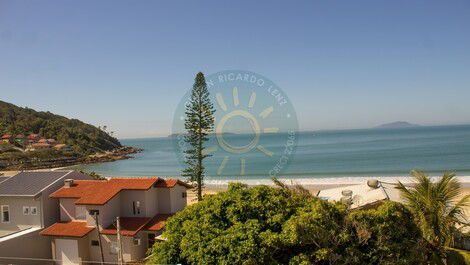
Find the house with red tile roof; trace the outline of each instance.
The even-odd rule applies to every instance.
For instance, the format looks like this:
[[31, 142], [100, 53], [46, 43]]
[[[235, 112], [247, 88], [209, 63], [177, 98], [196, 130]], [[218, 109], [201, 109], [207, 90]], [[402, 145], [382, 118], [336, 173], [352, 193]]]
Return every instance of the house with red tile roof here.
[[38, 134], [30, 134], [27, 138], [27, 139], [29, 143], [33, 143], [37, 142], [40, 138]]
[[[71, 180], [60, 189], [50, 195], [50, 197], [59, 199], [60, 221], [43, 230], [40, 234], [52, 238], [52, 254], [54, 259], [60, 260], [65, 264], [78, 264], [102, 261], [101, 254], [105, 262], [118, 262], [119, 245], [121, 245], [122, 258], [124, 262], [136, 261], [144, 258], [147, 250], [155, 243], [156, 239], [162, 232], [166, 220], [171, 216], [185, 207], [187, 199], [186, 192], [190, 185], [177, 179], [166, 179], [158, 177], [134, 177], [132, 178], [112, 178], [108, 180]], [[118, 242], [117, 218], [119, 218], [121, 243]]]
[[13, 143], [15, 139], [12, 135], [8, 134], [6, 134], [2, 136], [0, 140], [0, 143], [12, 144]]

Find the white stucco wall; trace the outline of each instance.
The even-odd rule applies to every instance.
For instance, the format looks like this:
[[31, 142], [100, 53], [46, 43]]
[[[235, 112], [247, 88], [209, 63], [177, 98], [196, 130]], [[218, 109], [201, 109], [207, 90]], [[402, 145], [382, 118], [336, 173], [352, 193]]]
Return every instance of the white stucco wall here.
[[60, 214], [60, 220], [63, 221], [71, 221], [75, 219], [75, 204], [74, 202], [78, 199], [65, 199], [61, 198], [59, 202]]
[[[120, 192], [121, 200], [120, 204], [121, 216], [124, 217], [143, 217], [148, 216], [146, 212], [147, 206], [146, 197], [146, 193], [150, 191], [134, 190], [126, 190]], [[133, 209], [133, 202], [134, 202], [139, 200], [140, 204], [140, 214], [136, 212], [136, 214], [134, 214]]]
[[178, 184], [176, 186], [171, 189], [170, 188], [171, 200], [171, 212], [174, 213], [182, 210], [186, 206], [187, 198], [183, 198], [182, 193], [185, 192], [186, 192], [186, 188]]
[[151, 189], [145, 192], [145, 198], [146, 210], [147, 216], [153, 216], [157, 214], [158, 212], [158, 196], [157, 192], [158, 192], [156, 188], [151, 188]]
[[[39, 198], [35, 199], [32, 197], [16, 197], [11, 196], [7, 197], [0, 197], [0, 205], [9, 205], [9, 210], [10, 220], [7, 224], [0, 221], [0, 236], [5, 233], [23, 230], [32, 227], [41, 227], [42, 223], [41, 218], [41, 202]], [[37, 215], [30, 215], [32, 214], [24, 215], [23, 212], [23, 207], [36, 207], [37, 211]]]
[[110, 225], [115, 221], [115, 217], [120, 215], [120, 194], [118, 194], [109, 201], [104, 205], [86, 205], [87, 212], [86, 217], [87, 225], [91, 226], [95, 226], [95, 221], [94, 217], [89, 214], [89, 210], [99, 210], [99, 214], [98, 218], [99, 224], [102, 229], [106, 228]]

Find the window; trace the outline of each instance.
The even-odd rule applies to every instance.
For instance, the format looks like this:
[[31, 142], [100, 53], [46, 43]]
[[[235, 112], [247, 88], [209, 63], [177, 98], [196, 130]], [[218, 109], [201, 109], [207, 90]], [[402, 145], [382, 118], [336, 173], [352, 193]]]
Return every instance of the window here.
[[1, 213], [2, 217], [1, 215], [2, 221], [4, 223], [9, 223], [10, 221], [9, 206], [7, 205], [2, 205], [1, 208]]
[[111, 241], [110, 244], [110, 254], [114, 254], [117, 255], [118, 253], [118, 243], [116, 242]]
[[99, 246], [99, 241], [97, 240], [91, 240], [91, 246]]
[[133, 243], [135, 246], [139, 246], [141, 241], [141, 239], [137, 237], [134, 237], [133, 239]]
[[30, 207], [30, 214], [33, 215], [37, 215], [37, 207]]
[[140, 214], [140, 201], [134, 201], [133, 204], [133, 214], [136, 215], [136, 214]]
[[23, 214], [25, 215], [29, 215], [30, 211], [30, 207], [26, 206], [23, 206]]
[[99, 215], [99, 210], [94, 210], [90, 209], [89, 212], [89, 213], [91, 216], [98, 215]]
[[187, 198], [187, 192], [182, 192], [182, 198]]

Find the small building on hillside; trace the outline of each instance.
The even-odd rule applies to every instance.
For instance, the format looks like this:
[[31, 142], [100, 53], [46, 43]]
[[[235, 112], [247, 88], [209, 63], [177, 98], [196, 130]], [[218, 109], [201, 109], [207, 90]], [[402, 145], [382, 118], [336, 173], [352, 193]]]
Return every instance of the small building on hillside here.
[[8, 134], [6, 134], [2, 136], [0, 140], [0, 143], [9, 144], [13, 144], [15, 140], [15, 139], [12, 135]]
[[53, 145], [57, 144], [57, 140], [55, 139], [50, 138], [46, 140], [48, 141], [47, 142], [52, 145]]
[[35, 142], [39, 141], [40, 138], [38, 134], [32, 134], [27, 137], [28, 143], [37, 143]]
[[375, 208], [382, 204], [383, 202], [388, 200], [400, 202], [400, 192], [395, 188], [395, 184], [382, 182], [371, 178], [367, 183], [322, 190], [317, 193], [317, 195], [320, 199], [332, 202], [340, 202], [346, 205], [351, 209], [366, 209]]
[[117, 237], [117, 216], [120, 221], [120, 228], [122, 256], [125, 263], [140, 260], [146, 256], [146, 252], [155, 242], [157, 236], [161, 235], [166, 219], [184, 208], [187, 202], [186, 191], [192, 186], [177, 179], [166, 179], [155, 177], [143, 177], [139, 178], [112, 178], [108, 180], [81, 180], [66, 182], [63, 188], [49, 196], [60, 200], [60, 222], [54, 224], [41, 232], [41, 234], [52, 239], [52, 258], [66, 264], [100, 263], [102, 254], [105, 262], [112, 263], [118, 262], [119, 244]]
[[27, 151], [31, 151], [44, 149], [48, 149], [52, 147], [49, 143], [42, 143], [36, 142], [38, 143], [33, 143], [28, 146]]
[[65, 144], [56, 144], [53, 148], [59, 151], [71, 151], [73, 150], [72, 147], [69, 146]]

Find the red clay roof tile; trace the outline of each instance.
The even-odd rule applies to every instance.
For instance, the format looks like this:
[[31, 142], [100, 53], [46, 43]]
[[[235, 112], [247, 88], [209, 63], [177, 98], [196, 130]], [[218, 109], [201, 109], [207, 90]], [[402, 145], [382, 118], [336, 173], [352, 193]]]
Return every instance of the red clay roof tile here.
[[69, 188], [64, 187], [51, 194], [50, 197], [55, 198], [77, 198], [74, 204], [83, 205], [103, 205], [111, 199], [122, 190], [148, 190], [153, 186], [157, 187], [172, 188], [178, 183], [186, 187], [192, 187], [192, 186], [176, 179], [172, 180], [166, 180], [156, 177], [147, 178], [113, 178], [109, 180], [75, 180], [73, 185]]
[[52, 236], [77, 237], [82, 237], [86, 235], [90, 232], [96, 228], [88, 226], [87, 227], [87, 223], [82, 221], [71, 221], [69, 222], [60, 222], [56, 223], [45, 229], [40, 233], [41, 235]]
[[103, 205], [111, 199], [122, 190], [147, 190], [151, 188], [158, 179], [159, 178], [130, 178], [122, 179], [114, 178], [109, 180], [74, 180], [72, 187], [68, 188], [64, 187], [51, 194], [50, 197], [55, 198], [75, 198], [79, 199], [74, 204], [97, 205]]
[[152, 218], [146, 225], [144, 228], [144, 230], [151, 231], [157, 231], [161, 230], [165, 226], [166, 220], [170, 217], [174, 215], [175, 214], [158, 214]]

